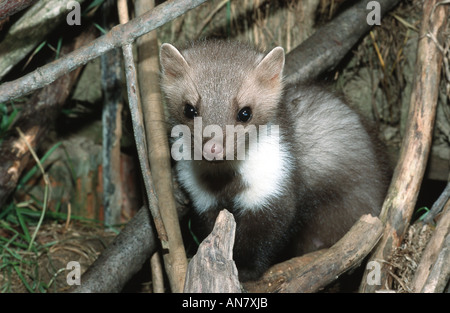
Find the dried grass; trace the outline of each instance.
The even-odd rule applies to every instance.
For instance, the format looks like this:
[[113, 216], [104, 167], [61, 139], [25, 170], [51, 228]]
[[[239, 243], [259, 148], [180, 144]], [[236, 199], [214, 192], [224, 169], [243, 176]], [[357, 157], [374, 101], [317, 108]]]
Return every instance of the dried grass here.
[[426, 224], [418, 223], [410, 226], [401, 246], [396, 251], [390, 263], [392, 267], [391, 274], [394, 279], [393, 282], [393, 289], [400, 293], [412, 292], [411, 282], [412, 281], [423, 252], [427, 244], [433, 233], [434, 228]]
[[[42, 225], [36, 238], [36, 243], [37, 251], [33, 251], [29, 252], [24, 249], [9, 247], [9, 253], [6, 249], [2, 251], [0, 256], [3, 261], [7, 258], [6, 254], [14, 254], [15, 256], [11, 262], [3, 262], [0, 271], [0, 289], [4, 292], [61, 292], [65, 290], [69, 287], [66, 280], [66, 275], [70, 272], [66, 269], [68, 261], [76, 261], [80, 263], [82, 273], [93, 263], [98, 256], [112, 240], [115, 236], [114, 232], [104, 230], [100, 227], [91, 223], [83, 223], [77, 222], [73, 223], [67, 228], [64, 223], [59, 223], [53, 222]], [[33, 231], [32, 227], [29, 231]]]

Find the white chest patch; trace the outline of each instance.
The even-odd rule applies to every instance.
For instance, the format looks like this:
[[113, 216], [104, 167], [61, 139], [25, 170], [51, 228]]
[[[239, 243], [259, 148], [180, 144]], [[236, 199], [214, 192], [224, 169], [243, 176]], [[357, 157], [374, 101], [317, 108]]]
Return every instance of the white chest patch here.
[[[292, 168], [290, 161], [291, 157], [288, 151], [279, 144], [279, 131], [272, 131], [271, 135], [259, 137], [259, 141], [257, 145], [250, 145], [248, 152], [248, 159], [241, 161], [237, 170], [242, 179], [244, 187], [238, 194], [230, 196], [237, 212], [256, 211], [262, 208], [271, 198], [282, 195], [285, 180]], [[201, 185], [196, 174], [192, 161], [181, 160], [177, 162], [178, 180], [189, 193], [196, 211], [201, 213], [213, 207], [215, 208], [219, 203], [214, 194]]]
[[249, 153], [250, 159], [243, 162], [239, 168], [239, 172], [246, 187], [240, 193], [235, 196], [234, 201], [236, 208], [242, 212], [248, 210], [252, 211], [260, 209], [263, 206], [272, 198], [281, 195], [286, 178], [292, 169], [289, 152], [279, 143], [279, 131], [272, 131], [272, 135], [268, 136], [259, 137], [258, 145], [249, 146]]

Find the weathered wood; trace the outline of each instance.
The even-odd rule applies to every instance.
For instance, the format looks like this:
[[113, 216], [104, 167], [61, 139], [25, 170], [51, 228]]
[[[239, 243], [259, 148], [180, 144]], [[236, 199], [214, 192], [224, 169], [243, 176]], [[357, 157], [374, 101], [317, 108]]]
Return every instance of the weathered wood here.
[[147, 197], [148, 205], [151, 211], [158, 235], [163, 245], [169, 240], [160, 214], [158, 201], [155, 190], [152, 177], [150, 170], [150, 166], [147, 153], [147, 147], [146, 143], [143, 117], [140, 99], [139, 85], [137, 79], [137, 74], [135, 66], [131, 43], [122, 47], [127, 81], [127, 90], [134, 135], [140, 167]]
[[[444, 256], [449, 255], [450, 249], [450, 201], [447, 201], [445, 208], [435, 230], [422, 255], [421, 260], [416, 270], [412, 283], [412, 288], [414, 292], [442, 292], [449, 277], [450, 273], [450, 260], [445, 260]], [[443, 286], [438, 284], [439, 278], [440, 279], [444, 280]], [[440, 289], [438, 290], [438, 285]]]
[[381, 285], [368, 285], [366, 277], [361, 281], [360, 292], [372, 292], [391, 285], [392, 281], [389, 271], [389, 262], [396, 248], [400, 245], [412, 215], [424, 173], [431, 145], [433, 127], [435, 118], [439, 85], [442, 63], [442, 55], [435, 43], [428, 35], [432, 36], [441, 42], [448, 17], [448, 7], [444, 5], [435, 6], [442, 1], [434, 0], [424, 1], [423, 17], [418, 46], [414, 85], [411, 98], [408, 121], [400, 155], [387, 196], [380, 214], [380, 218], [386, 225], [383, 237], [371, 257], [371, 261], [384, 261], [381, 268]]
[[272, 293], [278, 290], [282, 284], [295, 278], [299, 270], [305, 267], [312, 262], [325, 253], [328, 249], [323, 249], [321, 250], [315, 251], [302, 256], [292, 258], [292, 259], [276, 264], [268, 269], [260, 279], [256, 281], [252, 281], [244, 282], [243, 285], [245, 290], [251, 293]]
[[[137, 273], [142, 267], [145, 261], [152, 256], [159, 247], [159, 241], [156, 236], [149, 208], [144, 206], [138, 211], [114, 240], [102, 253], [98, 258], [86, 271], [81, 278], [81, 285], [75, 287], [70, 291], [80, 293], [91, 293], [120, 292], [133, 275]], [[179, 189], [175, 187], [175, 196], [177, 200], [177, 209], [179, 218], [182, 218], [187, 212], [185, 205], [187, 201], [186, 195]]]
[[18, 12], [26, 8], [36, 2], [38, 0], [17, 0], [13, 1], [7, 0], [1, 0], [0, 3], [0, 20], [1, 20]]
[[450, 279], [450, 234], [448, 234], [445, 240], [445, 244], [443, 248], [440, 252], [437, 258], [435, 263], [433, 264], [432, 269], [421, 291], [421, 292], [426, 293], [441, 293], [445, 291], [445, 287], [448, 286]]
[[83, 293], [120, 292], [128, 280], [141, 269], [144, 263], [158, 247], [151, 221], [151, 216], [148, 208], [142, 207], [128, 223], [127, 225], [108, 247], [86, 271], [81, 278], [81, 285], [75, 287], [72, 292]]
[[[147, 149], [156, 194], [159, 200], [159, 209], [167, 236], [167, 242], [162, 242], [165, 249], [163, 256], [173, 292], [182, 292], [187, 266], [187, 261], [176, 209], [176, 203], [173, 194], [171, 167], [171, 159], [163, 106], [159, 81], [159, 51], [156, 30], [144, 35], [138, 39], [139, 67], [139, 79], [141, 102], [146, 135]], [[140, 10], [137, 15], [144, 14], [152, 9], [155, 1], [146, 1], [146, 8], [139, 0], [136, 8]]]
[[[57, 28], [65, 20], [66, 14], [70, 11], [67, 7], [67, 1], [63, 0], [48, 0], [46, 1], [39, 1], [24, 14], [9, 30], [5, 37], [0, 43], [0, 80], [19, 62], [44, 40], [49, 33]], [[81, 3], [86, 0], [76, 0]]]
[[[127, 44], [122, 47], [124, 58], [128, 97], [139, 161], [141, 166], [145, 185], [150, 204], [155, 210], [161, 212], [155, 216], [157, 221], [161, 217], [164, 227], [164, 237], [159, 233], [162, 245], [165, 252], [164, 257], [164, 263], [169, 280], [172, 292], [182, 292], [183, 288], [187, 264], [187, 261], [176, 209], [175, 200], [173, 194], [171, 178], [170, 156], [167, 152], [167, 161], [155, 158], [154, 150], [163, 150], [159, 139], [163, 139], [167, 140], [166, 133], [158, 132], [158, 136], [157, 140], [150, 140], [151, 149], [148, 150], [144, 133], [144, 117], [142, 113], [142, 107], [140, 99], [141, 94], [137, 78], [137, 72], [135, 65], [131, 44]], [[155, 195], [155, 191], [160, 192], [157, 196], [158, 201], [158, 206], [151, 203]], [[149, 160], [153, 172], [151, 176], [148, 168]], [[164, 119], [164, 117], [158, 120], [158, 129]], [[155, 132], [155, 128], [151, 128], [151, 124], [146, 127]], [[168, 166], [163, 166], [162, 164], [167, 162]], [[155, 135], [151, 133], [152, 139]], [[156, 176], [154, 172], [158, 173]]]
[[447, 184], [444, 190], [439, 197], [434, 203], [432, 207], [423, 220], [424, 223], [432, 223], [435, 218], [444, 208], [447, 202], [449, 201], [450, 197], [450, 182], [447, 182]]
[[370, 215], [363, 215], [355, 224], [344, 237], [340, 239], [337, 243], [314, 259], [313, 261], [302, 267], [295, 270], [295, 274], [280, 284], [275, 286], [273, 290], [277, 292], [284, 292], [288, 293], [301, 292], [316, 292], [323, 288], [333, 281], [343, 273], [356, 266], [366, 257], [377, 243], [381, 236], [383, 231], [383, 225], [379, 219]]
[[196, 254], [191, 260], [188, 267], [184, 289], [184, 292], [205, 293], [236, 293], [240, 292], [240, 287], [237, 268], [233, 260], [233, 249], [235, 236], [236, 224], [233, 215], [226, 210], [222, 210], [218, 216], [213, 230], [209, 236], [201, 243]]
[[164, 293], [165, 289], [164, 288], [164, 280], [163, 267], [161, 263], [160, 257], [160, 253], [157, 251], [151, 256], [150, 261], [151, 272], [152, 280], [152, 289], [153, 293]]

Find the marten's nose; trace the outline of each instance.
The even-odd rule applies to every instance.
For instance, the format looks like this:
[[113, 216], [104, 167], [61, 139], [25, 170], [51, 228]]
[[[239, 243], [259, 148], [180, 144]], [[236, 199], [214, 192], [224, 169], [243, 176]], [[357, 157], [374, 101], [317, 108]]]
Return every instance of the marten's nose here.
[[223, 148], [223, 144], [212, 139], [211, 139], [204, 144], [203, 151], [203, 156], [206, 160], [210, 161], [215, 160], [223, 160], [223, 154], [224, 150]]

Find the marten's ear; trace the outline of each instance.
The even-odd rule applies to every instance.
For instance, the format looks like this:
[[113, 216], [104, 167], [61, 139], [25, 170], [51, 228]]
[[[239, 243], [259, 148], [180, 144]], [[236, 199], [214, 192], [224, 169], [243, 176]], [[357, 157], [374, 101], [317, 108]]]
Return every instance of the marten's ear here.
[[182, 55], [172, 44], [164, 43], [160, 49], [160, 62], [162, 67], [162, 71], [164, 75], [175, 78], [184, 76], [189, 66], [185, 59]]
[[281, 83], [282, 77], [282, 73], [284, 66], [285, 59], [284, 50], [282, 47], [276, 47], [267, 54], [260, 62], [257, 66], [255, 70], [256, 76], [259, 81], [264, 84], [268, 87], [277, 87]]

